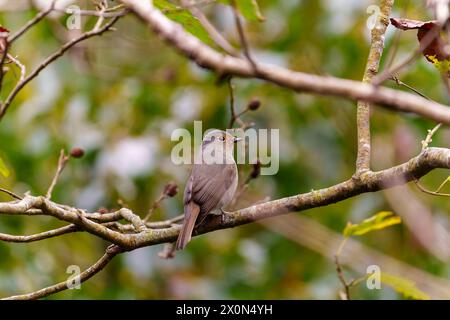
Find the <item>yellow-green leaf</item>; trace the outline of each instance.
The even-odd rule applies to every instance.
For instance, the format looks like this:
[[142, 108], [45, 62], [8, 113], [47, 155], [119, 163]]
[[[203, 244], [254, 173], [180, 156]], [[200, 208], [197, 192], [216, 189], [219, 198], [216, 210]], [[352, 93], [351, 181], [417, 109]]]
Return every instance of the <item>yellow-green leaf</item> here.
[[371, 217], [362, 221], [360, 224], [353, 224], [349, 222], [342, 233], [347, 237], [355, 235], [362, 235], [374, 230], [378, 230], [383, 229], [390, 226], [401, 223], [401, 219], [399, 216], [395, 216], [393, 212], [387, 211], [382, 211]]
[[[248, 20], [253, 21], [264, 21], [265, 19], [261, 12], [258, 4], [256, 0], [235, 0], [236, 2], [237, 8], [242, 15]], [[226, 4], [230, 4], [230, 0], [221, 0], [219, 1]]]
[[4, 176], [5, 178], [9, 176], [10, 172], [9, 170], [6, 166], [2, 159], [0, 157], [0, 174]]
[[159, 9], [163, 13], [170, 19], [182, 25], [188, 32], [192, 34], [200, 40], [205, 43], [209, 45], [214, 45], [207, 31], [203, 27], [199, 20], [195, 17], [187, 10], [177, 6], [170, 2], [166, 0], [153, 0], [154, 6]]
[[430, 298], [428, 295], [416, 287], [415, 283], [407, 279], [382, 272], [381, 275], [381, 282], [387, 285], [403, 295], [405, 298], [409, 298], [419, 300], [429, 300]]
[[426, 56], [433, 64], [436, 68], [437, 70], [443, 74], [446, 74], [450, 72], [450, 62], [448, 59], [439, 61], [436, 57], [435, 55], [429, 55], [427, 56]]

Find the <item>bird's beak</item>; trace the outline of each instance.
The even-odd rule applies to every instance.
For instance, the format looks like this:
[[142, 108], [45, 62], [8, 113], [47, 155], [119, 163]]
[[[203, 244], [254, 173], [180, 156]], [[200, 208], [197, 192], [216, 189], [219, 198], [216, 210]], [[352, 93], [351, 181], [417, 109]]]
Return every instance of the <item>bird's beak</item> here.
[[242, 138], [236, 137], [234, 139], [234, 143], [236, 143], [242, 140]]

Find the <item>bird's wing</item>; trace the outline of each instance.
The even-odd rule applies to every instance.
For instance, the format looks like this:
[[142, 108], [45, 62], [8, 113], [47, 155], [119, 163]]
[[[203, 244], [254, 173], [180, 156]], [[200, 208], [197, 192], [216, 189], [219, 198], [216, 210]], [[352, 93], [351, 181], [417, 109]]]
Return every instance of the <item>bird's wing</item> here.
[[211, 164], [207, 165], [204, 164], [200, 165], [194, 165], [192, 176], [192, 184], [190, 198], [201, 207], [201, 214], [204, 215], [218, 208], [220, 201], [233, 182], [233, 180], [237, 178], [234, 164]]

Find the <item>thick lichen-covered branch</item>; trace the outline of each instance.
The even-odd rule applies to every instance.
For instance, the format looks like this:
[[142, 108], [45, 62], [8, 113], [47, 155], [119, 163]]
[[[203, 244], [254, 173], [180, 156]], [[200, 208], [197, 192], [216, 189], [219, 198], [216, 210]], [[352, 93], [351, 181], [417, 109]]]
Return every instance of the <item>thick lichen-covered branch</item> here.
[[[263, 203], [229, 213], [224, 218], [212, 216], [194, 232], [194, 235], [206, 233], [221, 229], [230, 228], [290, 212], [296, 212], [335, 203], [363, 193], [372, 192], [397, 186], [419, 178], [436, 168], [450, 168], [450, 149], [438, 148], [427, 148], [416, 157], [401, 165], [377, 172], [366, 172], [357, 179], [353, 178], [330, 187]], [[177, 237], [180, 227], [176, 220], [171, 220], [154, 223], [143, 224], [138, 215], [125, 208], [113, 213], [102, 215], [98, 213], [87, 213], [83, 210], [55, 203], [42, 196], [36, 197], [27, 195], [21, 201], [6, 202], [0, 203], [0, 215], [48, 215], [75, 225], [80, 229], [99, 237], [119, 246], [127, 251], [141, 247], [174, 241]], [[121, 228], [115, 228], [108, 223], [124, 219], [130, 223]]]

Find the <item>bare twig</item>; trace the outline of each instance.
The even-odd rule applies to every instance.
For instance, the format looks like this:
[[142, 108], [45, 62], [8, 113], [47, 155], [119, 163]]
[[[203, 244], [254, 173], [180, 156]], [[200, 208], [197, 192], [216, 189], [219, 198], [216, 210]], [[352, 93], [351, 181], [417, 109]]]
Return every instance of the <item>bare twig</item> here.
[[162, 201], [169, 197], [174, 197], [178, 192], [178, 187], [176, 183], [172, 181], [170, 181], [165, 185], [163, 190], [160, 194], [158, 198], [152, 205], [143, 221], [145, 225], [146, 224], [147, 224], [154, 212], [160, 205]]
[[55, 174], [46, 194], [46, 199], [50, 199], [54, 188], [61, 174], [64, 169], [66, 164], [70, 158], [70, 156], [66, 155], [64, 150], [63, 148], [60, 152], [60, 156], [59, 156], [57, 169]]
[[15, 64], [19, 67], [20, 71], [20, 76], [19, 81], [24, 81], [26, 73], [26, 69], [25, 65], [22, 64], [17, 58], [12, 56], [13, 55], [7, 54], [7, 57]]
[[107, 31], [111, 29], [111, 28], [120, 17], [116, 17], [112, 19], [101, 28], [92, 30], [84, 33], [78, 37], [70, 41], [65, 44], [57, 51], [44, 60], [37, 68], [22, 81], [19, 81], [9, 95], [0, 109], [0, 121], [4, 116], [12, 102], [19, 92], [44, 69], [51, 63], [56, 60], [60, 57], [68, 50], [74, 46], [78, 43], [89, 38], [100, 35]]
[[31, 28], [38, 23], [43, 19], [53, 10], [54, 10], [56, 0], [51, 0], [51, 2], [48, 8], [38, 13], [34, 18], [30, 20], [20, 29], [15, 33], [8, 38], [8, 41], [10, 44], [14, 42]]
[[[450, 195], [445, 193], [440, 193], [440, 191], [443, 187], [448, 181], [447, 177], [441, 184], [436, 191], [431, 191], [421, 185], [420, 181], [418, 179], [414, 179], [414, 182], [419, 189], [423, 192], [431, 195], [449, 197]], [[442, 125], [442, 123], [438, 123], [433, 129], [429, 129], [427, 135], [425, 139], [421, 141], [422, 147], [422, 151], [426, 149], [432, 141], [432, 138], [437, 131]]]
[[251, 65], [255, 73], [259, 72], [258, 71], [257, 65], [255, 61], [253, 59], [250, 53], [249, 43], [248, 42], [245, 33], [237, 7], [236, 2], [235, 0], [231, 0], [230, 2], [233, 12], [235, 20], [235, 22], [239, 37], [244, 54], [248, 61]]
[[343, 286], [345, 291], [343, 296], [343, 300], [351, 300], [350, 291], [350, 286], [347, 282], [344, 275], [339, 259], [338, 255], [335, 255], [335, 261], [336, 271], [338, 275], [338, 277]]
[[[108, 247], [104, 255], [94, 264], [84, 271], [78, 276], [79, 280], [79, 283], [82, 283], [89, 279], [99, 272], [103, 270], [106, 266], [116, 255], [117, 255], [124, 251], [118, 246], [113, 245]], [[20, 295], [12, 296], [4, 299], [7, 300], [34, 300], [46, 297], [53, 294], [63, 291], [69, 288], [68, 285], [68, 281], [64, 281], [54, 285], [31, 293]]]
[[449, 183], [449, 179], [448, 177], [440, 184], [441, 185], [437, 188], [436, 193], [439, 193], [441, 189], [445, 186], [445, 183], [446, 185], [448, 181]]
[[238, 123], [241, 127], [245, 127], [245, 124], [240, 118], [241, 115], [247, 111], [245, 110], [238, 114], [236, 113], [235, 106], [234, 85], [232, 84], [232, 80], [230, 77], [227, 82], [228, 84], [230, 99], [230, 108], [231, 116], [228, 128], [232, 128], [235, 122], [239, 122]]
[[147, 223], [150, 219], [152, 216], [154, 212], [160, 205], [163, 200], [167, 198], [167, 197], [168, 196], [163, 193], [161, 193], [158, 198], [152, 205], [144, 219], [143, 218], [144, 223]]
[[428, 100], [433, 100], [418, 90], [411, 86], [405, 83], [398, 79], [398, 77], [394, 76], [393, 75], [390, 79], [396, 82], [397, 85], [403, 86], [417, 94], [424, 98]]
[[21, 197], [10, 191], [3, 188], [0, 188], [0, 192], [1, 192], [5, 193], [14, 198], [18, 200], [22, 200], [22, 197]]
[[334, 256], [334, 262], [336, 267], [336, 271], [339, 279], [344, 288], [345, 291], [342, 296], [343, 300], [350, 300], [351, 298], [350, 293], [351, 281], [349, 284], [345, 278], [342, 267], [339, 260], [342, 251], [348, 239], [346, 236], [342, 241], [337, 250]]
[[80, 230], [76, 225], [72, 224], [60, 228], [43, 232], [37, 234], [29, 235], [12, 235], [0, 233], [0, 240], [3, 241], [9, 242], [26, 243], [38, 241], [55, 237], [65, 234], [76, 232]]
[[[416, 186], [423, 192], [431, 195], [436, 196], [450, 197], [450, 194], [446, 193], [441, 193], [440, 190], [442, 187], [437, 190], [438, 191], [433, 191], [429, 190], [422, 185], [419, 180], [414, 180]], [[441, 185], [443, 186], [448, 181], [447, 177]]]
[[438, 123], [433, 129], [428, 130], [428, 133], [425, 139], [421, 142], [422, 146], [422, 150], [426, 149], [431, 142], [432, 142], [432, 138], [433, 136], [442, 125], [442, 123]]
[[[421, 141], [422, 147], [422, 151], [425, 150], [432, 141], [432, 137], [436, 132], [442, 125], [442, 123], [438, 123], [433, 129], [428, 130], [428, 133], [425, 139]], [[440, 196], [450, 196], [449, 194], [439, 193], [440, 189], [436, 191], [431, 191], [427, 189], [423, 186], [422, 185], [419, 180], [415, 179], [416, 180], [413, 180], [416, 186], [423, 192], [431, 195]], [[404, 86], [409, 89], [428, 100], [432, 100], [430, 98], [423, 94], [419, 91], [411, 86], [408, 85], [401, 81], [396, 77], [395, 76], [391, 78], [391, 79], [395, 81], [398, 85]], [[448, 180], [446, 179], [443, 184]]]

